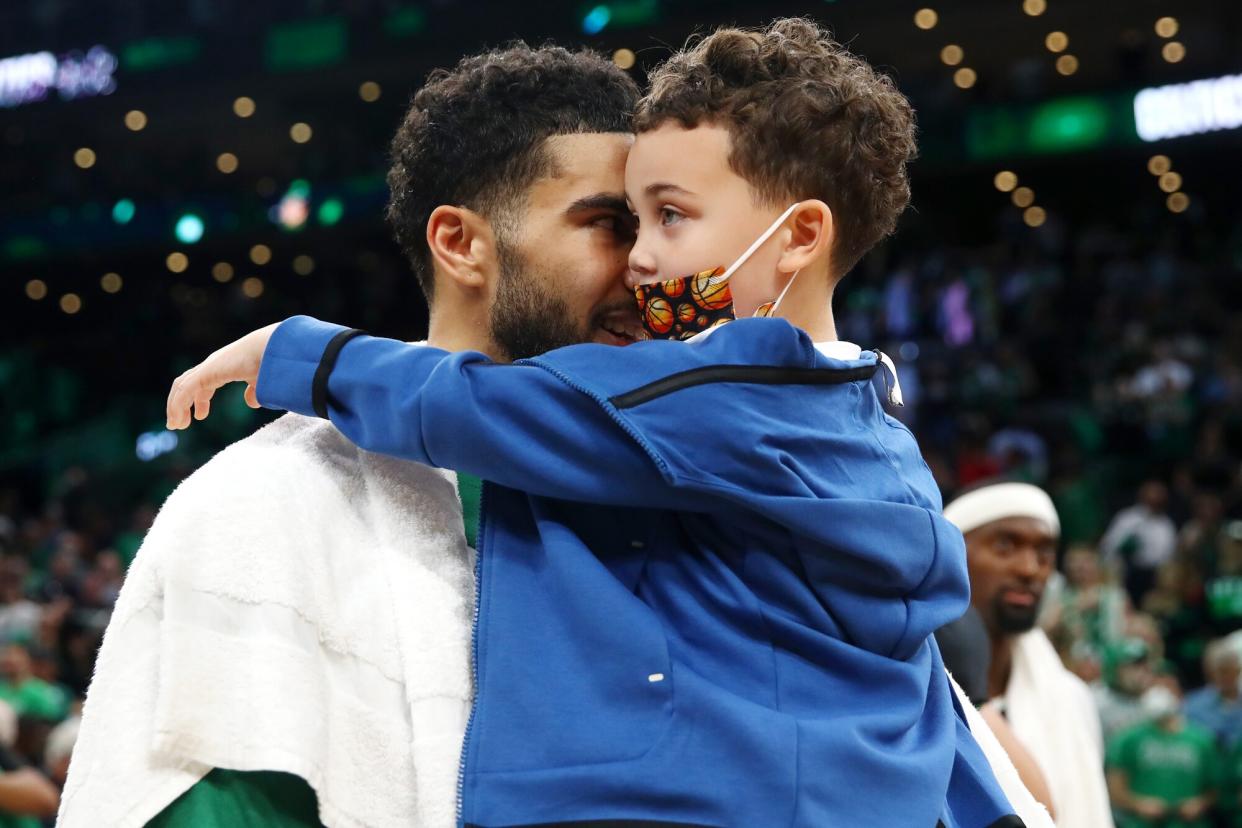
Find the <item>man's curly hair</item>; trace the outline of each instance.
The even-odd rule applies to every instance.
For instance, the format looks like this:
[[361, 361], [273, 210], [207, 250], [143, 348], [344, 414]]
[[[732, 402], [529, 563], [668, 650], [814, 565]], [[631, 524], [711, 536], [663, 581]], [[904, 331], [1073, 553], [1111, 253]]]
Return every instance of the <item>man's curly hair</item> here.
[[891, 79], [853, 55], [811, 20], [795, 18], [777, 20], [762, 30], [720, 29], [671, 57], [650, 75], [650, 91], [639, 103], [635, 119], [635, 132], [651, 131], [673, 120], [688, 129], [704, 123], [726, 127], [731, 134], [730, 167], [749, 183], [758, 201], [783, 206], [796, 199], [820, 198], [833, 210], [836, 236], [830, 264], [835, 278], [846, 274], [868, 250], [891, 233], [911, 198], [906, 166], [916, 155], [914, 112], [907, 99], [895, 87]]
[[446, 204], [466, 207], [486, 217], [498, 234], [510, 233], [520, 221], [530, 185], [555, 171], [553, 158], [545, 151], [545, 140], [551, 136], [586, 133], [632, 133], [631, 119], [639, 93], [633, 80], [609, 60], [586, 50], [574, 52], [555, 46], [532, 47], [520, 42], [461, 60], [452, 70], [436, 69], [417, 92], [391, 144], [391, 166], [387, 176], [390, 193], [386, 216], [430, 303], [433, 296], [433, 269], [425, 238], [427, 220], [437, 206]]

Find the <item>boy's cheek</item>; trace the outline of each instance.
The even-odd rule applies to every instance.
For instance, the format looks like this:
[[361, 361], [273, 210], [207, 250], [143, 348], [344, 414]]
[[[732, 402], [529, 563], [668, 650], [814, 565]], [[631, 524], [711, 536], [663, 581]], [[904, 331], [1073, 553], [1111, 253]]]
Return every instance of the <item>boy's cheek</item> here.
[[727, 264], [718, 250], [706, 249], [699, 249], [689, 243], [679, 244], [675, 242], [667, 245], [664, 253], [655, 257], [656, 268], [654, 276], [643, 281], [659, 281], [684, 277]]

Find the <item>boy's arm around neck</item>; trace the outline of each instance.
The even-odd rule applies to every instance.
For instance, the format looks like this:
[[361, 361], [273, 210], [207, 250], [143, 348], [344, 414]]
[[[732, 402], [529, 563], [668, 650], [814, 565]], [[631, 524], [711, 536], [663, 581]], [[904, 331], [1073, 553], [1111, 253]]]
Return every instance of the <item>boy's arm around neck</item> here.
[[564, 376], [534, 364], [501, 365], [476, 352], [455, 353], [364, 335], [350, 337], [325, 374], [320, 362], [330, 342], [348, 329], [304, 317], [293, 317], [277, 327], [263, 356], [257, 387], [258, 398], [264, 406], [315, 416], [313, 389], [317, 373], [325, 378], [327, 418], [350, 440], [364, 449], [471, 474], [505, 486], [543, 496], [611, 505], [693, 508], [692, 502], [679, 503], [657, 460], [592, 395], [570, 384]]

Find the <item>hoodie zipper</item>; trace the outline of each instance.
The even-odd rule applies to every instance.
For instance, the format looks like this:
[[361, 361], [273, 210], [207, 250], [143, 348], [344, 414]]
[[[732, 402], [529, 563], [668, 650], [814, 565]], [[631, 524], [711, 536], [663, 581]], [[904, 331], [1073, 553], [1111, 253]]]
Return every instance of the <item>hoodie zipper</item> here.
[[464, 785], [468, 746], [475, 718], [479, 696], [478, 675], [478, 630], [480, 614], [480, 602], [482, 590], [483, 550], [485, 543], [486, 497], [488, 486], [487, 481], [481, 481], [479, 505], [479, 513], [476, 534], [475, 597], [472, 626], [471, 682], [474, 690], [471, 706], [460, 755], [457, 788], [457, 814], [456, 823], [459, 828], [463, 825], [463, 807]]

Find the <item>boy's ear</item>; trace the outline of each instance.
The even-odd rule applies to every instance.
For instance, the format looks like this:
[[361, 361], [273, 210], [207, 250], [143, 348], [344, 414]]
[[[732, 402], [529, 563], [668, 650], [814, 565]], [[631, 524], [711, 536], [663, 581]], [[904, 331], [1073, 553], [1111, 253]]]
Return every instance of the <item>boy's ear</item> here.
[[434, 209], [427, 222], [426, 239], [432, 258], [437, 280], [446, 280], [465, 292], [484, 288], [495, 274], [497, 267], [496, 241], [490, 223], [480, 215], [464, 207], [441, 205]]
[[790, 273], [808, 268], [821, 261], [828, 261], [835, 235], [835, 226], [832, 211], [825, 202], [817, 199], [810, 199], [801, 202], [791, 215], [791, 235], [778, 263], [778, 270]]

